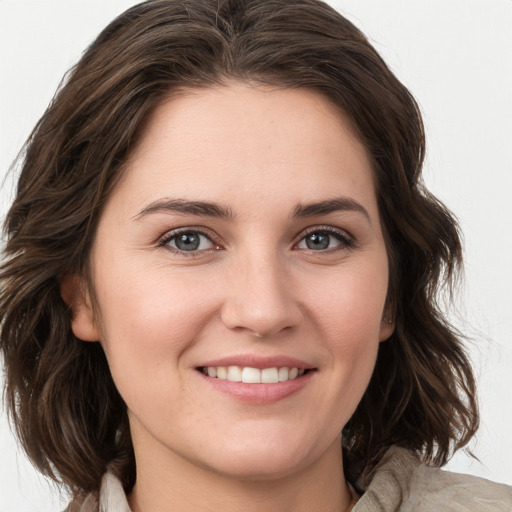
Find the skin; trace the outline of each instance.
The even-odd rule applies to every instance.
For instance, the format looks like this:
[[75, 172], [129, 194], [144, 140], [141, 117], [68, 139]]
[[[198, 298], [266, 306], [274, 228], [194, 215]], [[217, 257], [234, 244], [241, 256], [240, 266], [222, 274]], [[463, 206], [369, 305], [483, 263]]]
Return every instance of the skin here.
[[[72, 277], [63, 283], [63, 295], [74, 310], [73, 332], [84, 341], [99, 341], [104, 348], [116, 385], [127, 404], [137, 464], [137, 481], [129, 500], [134, 512], [147, 511], [340, 511], [349, 509], [350, 494], [343, 475], [340, 433], [365, 391], [374, 368], [379, 343], [388, 338], [394, 326], [385, 320], [385, 302], [388, 284], [388, 263], [368, 154], [338, 111], [320, 94], [307, 90], [286, 90], [233, 82], [223, 87], [187, 92], [166, 102], [155, 111], [129, 161], [126, 172], [109, 199], [100, 220], [91, 255], [92, 276], [97, 302], [95, 315], [89, 297]], [[297, 357], [315, 368], [300, 391], [273, 403], [247, 403], [219, 391], [196, 369], [208, 360], [239, 355]], [[232, 214], [227, 218], [147, 208], [156, 202], [170, 199], [216, 203]], [[298, 205], [341, 198], [352, 200], [351, 208], [303, 217], [292, 216]], [[180, 252], [168, 235], [181, 228], [205, 232], [197, 251]], [[312, 232], [328, 237], [328, 248], [310, 248], [303, 237]]]

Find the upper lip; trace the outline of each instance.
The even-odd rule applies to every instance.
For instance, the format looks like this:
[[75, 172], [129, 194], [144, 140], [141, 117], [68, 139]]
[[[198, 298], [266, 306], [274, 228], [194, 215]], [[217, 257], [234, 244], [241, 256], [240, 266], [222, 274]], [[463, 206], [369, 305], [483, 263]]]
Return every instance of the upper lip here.
[[199, 368], [204, 367], [236, 366], [243, 367], [250, 367], [260, 369], [271, 368], [276, 367], [280, 368], [285, 367], [303, 369], [313, 369], [314, 366], [302, 360], [284, 355], [268, 356], [259, 356], [247, 354], [243, 355], [228, 356], [208, 361], [200, 365]]

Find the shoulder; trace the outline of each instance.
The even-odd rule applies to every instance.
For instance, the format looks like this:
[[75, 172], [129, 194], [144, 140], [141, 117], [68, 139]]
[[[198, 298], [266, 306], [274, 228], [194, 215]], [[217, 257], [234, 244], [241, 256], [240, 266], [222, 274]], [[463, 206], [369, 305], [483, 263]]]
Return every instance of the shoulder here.
[[108, 471], [102, 478], [99, 493], [90, 493], [81, 499], [77, 498], [70, 503], [64, 512], [131, 512], [121, 483], [118, 478]]
[[453, 473], [436, 468], [420, 465], [415, 473], [411, 482], [411, 496], [416, 505], [418, 512], [434, 510], [444, 510], [448, 512], [474, 512], [478, 511], [495, 512], [512, 512], [512, 487], [469, 475]]
[[367, 482], [362, 482], [365, 492], [353, 512], [377, 511], [384, 512], [460, 512], [512, 512], [512, 487], [472, 476], [449, 472], [422, 464], [415, 454], [405, 449], [394, 447], [388, 451]]
[[64, 512], [98, 512], [99, 508], [97, 496], [94, 492], [81, 498], [77, 497], [68, 505]]

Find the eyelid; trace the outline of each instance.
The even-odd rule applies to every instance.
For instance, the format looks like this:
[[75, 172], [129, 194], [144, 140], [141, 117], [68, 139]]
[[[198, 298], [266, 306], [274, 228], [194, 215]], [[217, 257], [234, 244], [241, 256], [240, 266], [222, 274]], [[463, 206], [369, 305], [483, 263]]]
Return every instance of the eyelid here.
[[[184, 226], [167, 231], [164, 235], [160, 236], [156, 242], [156, 247], [163, 247], [178, 254], [191, 257], [217, 250], [222, 248], [219, 237], [215, 232], [210, 229], [203, 226], [191, 225], [193, 226]], [[293, 248], [307, 236], [312, 233], [319, 232], [329, 233], [340, 241], [341, 246], [323, 251], [311, 251], [314, 252], [324, 253], [339, 250], [346, 250], [356, 247], [356, 241], [350, 233], [343, 229], [328, 225], [319, 225], [309, 227], [300, 232], [293, 244]], [[168, 242], [182, 233], [187, 233], [189, 232], [197, 233], [208, 238], [215, 246], [214, 248], [197, 251], [190, 251], [189, 253], [167, 246]]]
[[[221, 248], [218, 235], [208, 228], [200, 226], [185, 226], [173, 229], [168, 231], [163, 235], [159, 237], [156, 243], [157, 247], [167, 247], [168, 249], [177, 253], [189, 256], [197, 255], [199, 253], [205, 253], [213, 250], [217, 250]], [[169, 241], [183, 233], [196, 233], [209, 239], [215, 247], [211, 249], [196, 251], [190, 251], [190, 253], [173, 248], [165, 245], [169, 243]]]
[[326, 252], [354, 248], [356, 245], [356, 241], [352, 235], [343, 229], [332, 226], [326, 225], [320, 225], [316, 226], [312, 226], [302, 231], [298, 236], [294, 246], [295, 247], [307, 236], [312, 233], [321, 232], [327, 233], [332, 235], [340, 241], [342, 246], [341, 247], [337, 247], [323, 251], [311, 251], [314, 252]]

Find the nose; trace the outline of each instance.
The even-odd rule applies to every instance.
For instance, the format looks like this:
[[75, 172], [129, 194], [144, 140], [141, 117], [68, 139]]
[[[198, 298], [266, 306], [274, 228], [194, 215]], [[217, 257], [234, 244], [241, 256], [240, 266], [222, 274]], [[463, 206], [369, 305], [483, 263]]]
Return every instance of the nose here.
[[285, 264], [279, 261], [279, 257], [253, 254], [251, 257], [241, 258], [232, 270], [226, 286], [227, 294], [221, 312], [222, 321], [227, 328], [233, 330], [244, 331], [261, 338], [267, 338], [298, 326], [303, 321], [303, 313]]

